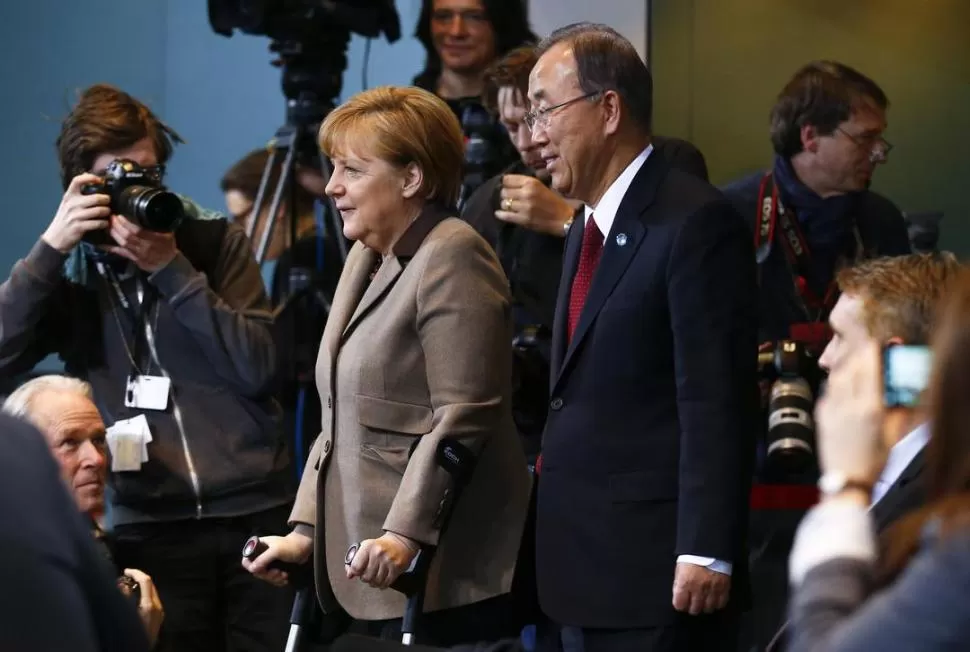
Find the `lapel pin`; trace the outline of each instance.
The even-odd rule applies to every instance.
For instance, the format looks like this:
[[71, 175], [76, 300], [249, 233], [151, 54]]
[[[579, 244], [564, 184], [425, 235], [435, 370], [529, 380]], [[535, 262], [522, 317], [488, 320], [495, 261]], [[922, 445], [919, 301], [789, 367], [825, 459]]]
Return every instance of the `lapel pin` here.
[[622, 247], [627, 244], [628, 239], [627, 234], [621, 233], [617, 235], [615, 240], [618, 246]]

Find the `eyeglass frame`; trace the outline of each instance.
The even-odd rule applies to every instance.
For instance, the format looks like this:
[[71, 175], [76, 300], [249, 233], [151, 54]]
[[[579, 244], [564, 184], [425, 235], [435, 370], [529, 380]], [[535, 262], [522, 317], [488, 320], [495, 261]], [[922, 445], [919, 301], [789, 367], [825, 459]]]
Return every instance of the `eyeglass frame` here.
[[[869, 156], [871, 161], [875, 162], [877, 160], [886, 161], [894, 146], [882, 136], [868, 137], [873, 140], [873, 144], [869, 146], [870, 148]], [[866, 147], [866, 143], [858, 136], [849, 133], [840, 126], [836, 126], [835, 130], [841, 133], [854, 143], [858, 147], [862, 148]]]
[[541, 120], [544, 124], [548, 120], [548, 116], [554, 111], [583, 100], [589, 99], [602, 94], [606, 91], [600, 90], [588, 93], [565, 101], [556, 105], [539, 110], [534, 110], [529, 112], [524, 116], [523, 121], [529, 129], [530, 133], [535, 131], [535, 128]]

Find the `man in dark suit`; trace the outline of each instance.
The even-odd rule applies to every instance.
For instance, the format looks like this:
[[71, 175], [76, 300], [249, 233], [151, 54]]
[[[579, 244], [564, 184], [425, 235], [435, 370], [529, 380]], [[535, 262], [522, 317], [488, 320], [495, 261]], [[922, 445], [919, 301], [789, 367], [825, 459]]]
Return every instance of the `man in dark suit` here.
[[[854, 352], [874, 342], [880, 346], [894, 345], [929, 346], [939, 305], [962, 266], [951, 256], [944, 254], [911, 254], [904, 256], [872, 259], [841, 270], [835, 279], [841, 294], [828, 320], [834, 336], [819, 359], [820, 366], [830, 373], [840, 368]], [[871, 511], [879, 531], [883, 531], [896, 520], [924, 503], [925, 497], [921, 475], [929, 431], [923, 406], [917, 402], [910, 406], [904, 405], [889, 410], [883, 426], [883, 441], [889, 454], [886, 464], [873, 489]]]
[[756, 419], [756, 274], [752, 241], [743, 220], [716, 188], [667, 164], [651, 147], [652, 79], [631, 43], [607, 26], [580, 24], [557, 30], [537, 48], [540, 56], [528, 83], [532, 112], [526, 117], [555, 190], [586, 205], [583, 214], [569, 230], [553, 332], [551, 397], [539, 472], [537, 522], [537, 566], [539, 597], [544, 613], [561, 628], [557, 643], [567, 650], [717, 651], [733, 649], [746, 586], [744, 541]]
[[133, 607], [127, 603], [116, 585], [107, 563], [98, 552], [88, 529], [62, 482], [56, 465], [42, 436], [27, 424], [7, 415], [0, 415], [0, 432], [3, 442], [3, 454], [0, 458], [0, 540], [4, 553], [0, 568], [0, 650], [71, 650], [77, 652], [109, 651], [132, 652], [148, 649], [147, 638]]
[[[925, 346], [930, 343], [939, 304], [962, 267], [954, 258], [944, 254], [911, 254], [906, 256], [880, 258], [862, 262], [841, 271], [836, 279], [841, 294], [828, 320], [834, 335], [818, 362], [829, 373], [837, 372], [855, 353], [868, 346], [894, 344]], [[887, 410], [882, 425], [882, 443], [889, 452], [886, 462], [873, 488], [869, 510], [877, 532], [882, 536], [891, 525], [910, 512], [923, 506], [926, 500], [924, 472], [926, 446], [930, 436], [924, 405], [917, 404], [912, 406], [900, 406]], [[784, 650], [788, 634], [787, 623], [773, 638], [767, 649], [774, 651]]]
[[[537, 60], [534, 45], [515, 48], [489, 67], [485, 73], [482, 103], [501, 122], [521, 159], [480, 186], [462, 207], [462, 215], [493, 247], [509, 280], [516, 337], [513, 377], [513, 415], [530, 464], [535, 461], [548, 407], [549, 396], [545, 380], [549, 377], [551, 331], [562, 266], [563, 248], [567, 229], [583, 209], [580, 203], [566, 199], [548, 187], [550, 179], [524, 119], [529, 107], [527, 99], [529, 74]], [[703, 154], [690, 143], [679, 139], [653, 136], [654, 151], [673, 166], [707, 180], [707, 170]]]

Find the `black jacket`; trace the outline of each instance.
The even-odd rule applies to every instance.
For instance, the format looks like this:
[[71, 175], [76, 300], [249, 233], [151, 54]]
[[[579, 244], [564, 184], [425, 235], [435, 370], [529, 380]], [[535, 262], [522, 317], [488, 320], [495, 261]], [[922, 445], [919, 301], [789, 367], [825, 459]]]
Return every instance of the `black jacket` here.
[[[513, 402], [517, 425], [523, 435], [535, 434], [535, 440], [525, 440], [526, 452], [530, 457], [539, 451], [538, 437], [544, 425], [548, 395], [544, 381], [549, 375], [551, 335], [561, 274], [564, 239], [558, 236], [540, 233], [498, 220], [494, 214], [500, 208], [502, 179], [505, 174], [533, 175], [519, 159], [500, 174], [491, 178], [476, 191], [462, 209], [461, 217], [472, 225], [493, 247], [509, 280], [513, 301], [513, 317], [517, 334], [528, 330], [536, 333], [532, 348], [516, 347], [516, 358]], [[694, 145], [681, 139], [656, 136], [652, 139], [656, 154], [671, 165], [707, 181], [707, 168], [702, 154]]]
[[571, 342], [566, 341], [568, 295], [578, 264], [583, 228], [571, 229], [567, 239], [554, 328], [550, 411], [543, 439], [543, 460], [538, 487], [536, 556], [540, 606], [555, 622], [584, 627], [630, 629], [674, 624], [682, 618], [671, 606], [671, 589], [678, 554], [712, 557], [732, 563], [732, 604], [740, 607], [747, 587], [745, 542], [756, 408], [756, 273], [752, 244], [743, 221], [717, 189], [651, 155], [639, 171], [621, 202]]

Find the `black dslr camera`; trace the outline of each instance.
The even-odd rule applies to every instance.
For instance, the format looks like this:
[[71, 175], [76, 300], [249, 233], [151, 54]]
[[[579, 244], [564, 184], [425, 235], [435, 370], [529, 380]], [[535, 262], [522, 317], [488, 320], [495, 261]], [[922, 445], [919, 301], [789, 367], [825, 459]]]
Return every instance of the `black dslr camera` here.
[[[82, 195], [105, 194], [110, 197], [110, 209], [113, 214], [122, 215], [139, 226], [156, 232], [173, 232], [184, 217], [184, 209], [181, 199], [176, 195], [166, 190], [161, 183], [161, 176], [157, 169], [147, 169], [128, 159], [118, 159], [111, 162], [107, 167], [102, 184], [86, 184], [81, 188]], [[85, 235], [85, 240], [97, 245], [114, 244], [106, 231], [92, 231]]]
[[474, 191], [486, 181], [500, 172], [517, 159], [518, 155], [513, 149], [507, 132], [477, 100], [465, 100], [460, 107], [460, 122], [462, 131], [466, 139], [463, 182], [458, 206], [463, 205]]
[[784, 480], [813, 471], [816, 467], [814, 409], [815, 398], [821, 379], [821, 373], [814, 355], [805, 343], [795, 340], [784, 340], [773, 343], [758, 354], [759, 378], [764, 382], [771, 383], [767, 409], [767, 425], [765, 443], [764, 473], [769, 479]]

